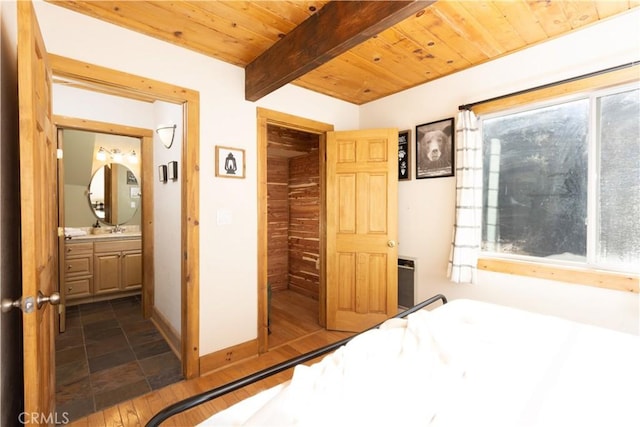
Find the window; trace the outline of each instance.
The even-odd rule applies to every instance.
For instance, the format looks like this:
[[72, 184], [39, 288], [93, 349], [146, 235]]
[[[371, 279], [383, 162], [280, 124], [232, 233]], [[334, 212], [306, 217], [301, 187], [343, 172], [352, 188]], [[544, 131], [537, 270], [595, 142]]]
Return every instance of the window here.
[[640, 259], [640, 89], [627, 86], [603, 92], [596, 92], [546, 104], [521, 108], [482, 118], [483, 147], [484, 153], [483, 250], [504, 257], [531, 259], [551, 263], [578, 265], [623, 272], [637, 272]]

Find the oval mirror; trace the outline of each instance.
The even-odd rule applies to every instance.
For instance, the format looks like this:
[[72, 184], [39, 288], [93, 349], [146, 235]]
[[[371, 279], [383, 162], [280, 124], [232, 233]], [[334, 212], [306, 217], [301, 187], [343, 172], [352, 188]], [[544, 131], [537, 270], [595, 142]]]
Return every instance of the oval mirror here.
[[98, 168], [92, 176], [88, 191], [88, 198], [91, 209], [96, 218], [101, 222], [110, 225], [119, 225], [129, 222], [136, 214], [140, 204], [140, 188], [137, 178], [132, 170], [120, 163], [108, 163]]

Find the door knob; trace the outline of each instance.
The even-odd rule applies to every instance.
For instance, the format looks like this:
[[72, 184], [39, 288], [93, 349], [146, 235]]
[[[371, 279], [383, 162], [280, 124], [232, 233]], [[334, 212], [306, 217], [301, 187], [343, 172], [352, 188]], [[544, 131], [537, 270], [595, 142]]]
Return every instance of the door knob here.
[[19, 298], [15, 300], [12, 300], [7, 298], [3, 298], [1, 302], [1, 311], [4, 313], [9, 312], [11, 309], [16, 308], [21, 308], [22, 302], [22, 298]]
[[389, 240], [387, 244], [389, 246], [387, 247], [393, 248], [397, 246], [397, 242], [393, 240]]
[[41, 291], [38, 291], [38, 295], [36, 299], [36, 301], [38, 309], [40, 309], [44, 303], [48, 302], [52, 305], [57, 305], [61, 302], [61, 297], [59, 293], [58, 292], [54, 292], [49, 296], [44, 296]]

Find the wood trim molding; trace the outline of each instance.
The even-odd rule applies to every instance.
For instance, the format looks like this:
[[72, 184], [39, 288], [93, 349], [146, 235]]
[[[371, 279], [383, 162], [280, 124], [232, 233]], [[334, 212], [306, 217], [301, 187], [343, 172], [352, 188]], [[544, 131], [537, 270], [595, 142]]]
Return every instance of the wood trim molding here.
[[137, 138], [147, 137], [152, 138], [153, 136], [153, 130], [117, 124], [72, 117], [59, 115], [54, 115], [54, 125], [67, 129], [71, 129], [86, 130], [96, 132], [127, 136]]
[[478, 260], [478, 269], [509, 274], [532, 277], [575, 284], [586, 285], [615, 290], [628, 292], [639, 293], [639, 288], [640, 276], [634, 275], [627, 275], [599, 270], [572, 267], [547, 265], [538, 263], [490, 258], [482, 258]]
[[153, 311], [151, 315], [151, 320], [161, 334], [165, 339], [176, 356], [181, 360], [181, 341], [179, 333], [174, 329], [164, 315], [157, 310], [154, 305]]
[[473, 106], [472, 110], [476, 115], [488, 114], [524, 105], [569, 95], [587, 90], [599, 89], [632, 82], [640, 80], [640, 65], [636, 65], [631, 67], [574, 81], [567, 83], [528, 92], [522, 94], [481, 103]]
[[184, 127], [182, 161], [182, 205], [181, 245], [182, 258], [181, 285], [182, 327], [181, 325], [183, 375], [188, 379], [199, 376], [199, 311], [200, 307], [199, 294], [199, 169], [200, 150], [199, 133], [199, 92], [189, 89], [61, 56], [50, 54], [49, 58], [54, 76], [72, 79], [83, 84], [87, 90], [110, 93], [134, 99], [158, 100], [183, 105]]
[[219, 369], [224, 368], [241, 360], [258, 355], [258, 340], [252, 340], [223, 349], [200, 357], [200, 371], [201, 375], [213, 372]]
[[54, 115], [53, 120], [55, 126], [59, 129], [72, 129], [126, 136], [141, 139], [142, 218], [141, 218], [143, 269], [142, 302], [144, 318], [150, 318], [153, 306], [155, 281], [154, 276], [154, 251], [153, 238], [154, 234], [153, 221], [153, 189], [154, 185], [153, 166], [153, 131], [149, 129], [128, 126], [98, 121], [58, 115]]
[[68, 77], [84, 84], [84, 89], [102, 92], [107, 87], [111, 94], [139, 100], [143, 97], [150, 102], [157, 100], [180, 104], [191, 101], [198, 101], [199, 95], [197, 91], [116, 70], [53, 54], [47, 54], [55, 77]]
[[[267, 299], [268, 263], [267, 261], [268, 249], [267, 198], [267, 150], [268, 138], [267, 125], [270, 124], [303, 131], [320, 135], [320, 152], [322, 156], [325, 151], [325, 133], [334, 129], [333, 125], [267, 109], [258, 107], [257, 112], [257, 171], [258, 223], [257, 227], [258, 239], [258, 265], [257, 269], [258, 279], [257, 287], [258, 297], [258, 315], [257, 319], [258, 337], [258, 353], [265, 353], [268, 349], [268, 320]], [[324, 303], [322, 299], [325, 294], [324, 254], [325, 228], [325, 217], [323, 206], [320, 212], [320, 279], [319, 288], [320, 294], [319, 309], [323, 311]], [[320, 168], [321, 194], [321, 203], [324, 202], [324, 190], [325, 176], [324, 157], [322, 157]], [[324, 321], [324, 315], [320, 313], [320, 322]]]

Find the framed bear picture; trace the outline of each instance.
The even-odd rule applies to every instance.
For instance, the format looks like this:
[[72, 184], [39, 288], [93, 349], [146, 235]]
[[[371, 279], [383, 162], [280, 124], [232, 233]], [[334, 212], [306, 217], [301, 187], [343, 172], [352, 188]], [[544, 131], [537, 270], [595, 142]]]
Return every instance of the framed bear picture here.
[[454, 176], [454, 136], [455, 132], [454, 123], [454, 117], [442, 120], [428, 123], [416, 126], [416, 179], [442, 177]]

